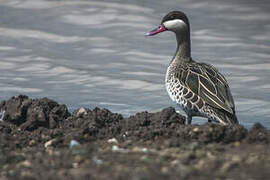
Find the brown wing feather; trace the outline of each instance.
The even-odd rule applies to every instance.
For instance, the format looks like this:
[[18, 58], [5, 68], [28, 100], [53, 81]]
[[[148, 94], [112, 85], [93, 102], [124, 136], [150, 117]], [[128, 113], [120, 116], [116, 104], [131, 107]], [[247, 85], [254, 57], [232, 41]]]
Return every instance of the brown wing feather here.
[[188, 69], [184, 71], [181, 67], [182, 78], [181, 79], [184, 84], [194, 93], [201, 97], [205, 102], [206, 103], [211, 106], [220, 109], [222, 109], [232, 114], [234, 113], [234, 102], [228, 85], [226, 80], [223, 75], [219, 73], [217, 69], [211, 65], [203, 63], [198, 63], [194, 62], [188, 64]]

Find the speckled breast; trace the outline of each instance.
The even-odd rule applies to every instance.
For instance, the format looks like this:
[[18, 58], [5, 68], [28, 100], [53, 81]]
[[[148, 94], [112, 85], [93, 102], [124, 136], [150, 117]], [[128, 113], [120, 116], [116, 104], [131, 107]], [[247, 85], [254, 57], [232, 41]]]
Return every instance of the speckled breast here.
[[167, 91], [171, 99], [179, 105], [187, 114], [195, 116], [197, 115], [204, 116], [203, 109], [204, 104], [200, 97], [199, 97], [184, 85], [184, 83], [180, 81], [181, 80], [177, 77], [173, 67], [169, 67], [166, 74], [165, 83]]

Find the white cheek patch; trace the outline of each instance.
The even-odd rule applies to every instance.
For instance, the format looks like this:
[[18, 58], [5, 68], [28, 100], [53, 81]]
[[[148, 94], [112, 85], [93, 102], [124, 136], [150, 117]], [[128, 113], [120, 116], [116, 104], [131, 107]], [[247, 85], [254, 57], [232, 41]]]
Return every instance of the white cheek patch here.
[[174, 19], [176, 20], [172, 20], [164, 22], [163, 25], [169, 30], [174, 30], [186, 28], [187, 26], [185, 22], [179, 19]]

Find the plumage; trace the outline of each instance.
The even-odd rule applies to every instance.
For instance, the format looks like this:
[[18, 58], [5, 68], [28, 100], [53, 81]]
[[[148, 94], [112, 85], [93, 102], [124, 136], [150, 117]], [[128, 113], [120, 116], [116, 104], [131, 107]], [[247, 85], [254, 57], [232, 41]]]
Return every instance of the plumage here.
[[176, 53], [167, 70], [165, 84], [166, 82], [166, 88], [171, 99], [177, 103], [186, 112], [188, 119], [188, 123], [191, 123], [192, 117], [195, 116], [200, 116], [208, 118], [209, 121], [213, 121], [221, 123], [225, 125], [238, 123], [235, 113], [235, 108], [234, 101], [227, 82], [225, 78], [214, 66], [204, 63], [198, 63], [191, 58], [190, 51], [190, 28], [188, 19], [184, 13], [179, 11], [174, 11], [167, 14], [163, 19], [160, 27], [148, 33], [147, 35], [154, 35], [167, 30], [175, 32], [178, 45]]

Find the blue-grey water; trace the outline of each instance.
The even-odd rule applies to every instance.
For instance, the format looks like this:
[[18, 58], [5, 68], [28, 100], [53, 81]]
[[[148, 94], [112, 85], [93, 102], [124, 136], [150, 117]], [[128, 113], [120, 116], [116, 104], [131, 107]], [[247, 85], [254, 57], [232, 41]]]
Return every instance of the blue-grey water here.
[[[59, 102], [67, 104], [71, 111], [82, 106], [92, 108], [96, 106], [108, 108], [112, 111], [127, 115], [146, 110], [153, 112], [169, 106], [175, 106], [168, 96], [164, 86], [164, 78], [167, 66], [174, 53], [176, 46], [174, 34], [169, 32], [160, 34], [154, 37], [146, 38], [144, 33], [156, 27], [160, 22], [162, 17], [171, 10], [182, 10], [188, 15], [191, 24], [192, 56], [195, 60], [213, 64], [223, 73], [229, 82], [236, 104], [238, 117], [241, 123], [249, 127], [255, 122], [259, 122], [270, 128], [270, 0], [238, 0], [220, 1], [208, 0], [204, 1], [186, 0], [66, 0], [0, 0], [0, 100], [4, 100], [14, 95], [25, 94], [31, 97], [49, 97]], [[206, 121], [201, 118], [194, 118], [194, 123], [200, 123]]]

